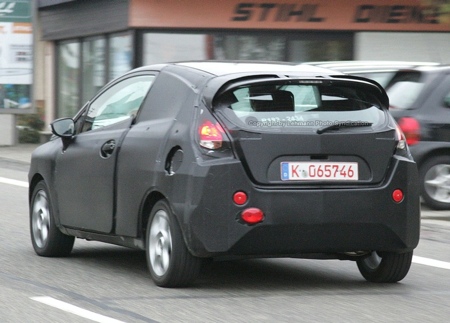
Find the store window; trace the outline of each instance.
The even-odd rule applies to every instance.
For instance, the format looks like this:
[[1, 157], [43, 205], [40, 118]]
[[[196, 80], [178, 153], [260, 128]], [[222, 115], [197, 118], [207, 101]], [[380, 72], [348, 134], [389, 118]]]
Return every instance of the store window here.
[[106, 43], [105, 38], [96, 38], [92, 39], [87, 39], [82, 42], [82, 82], [82, 102], [85, 102], [91, 99], [101, 88], [105, 83], [106, 77], [105, 73], [106, 69], [105, 63]]
[[143, 51], [143, 64], [146, 65], [161, 63], [166, 62], [171, 62], [187, 60], [201, 60], [213, 58], [208, 53], [209, 36], [204, 34], [183, 34], [161, 33], [146, 33], [143, 37], [144, 50]]
[[109, 49], [109, 80], [111, 80], [122, 75], [132, 69], [132, 51], [132, 42], [131, 35], [127, 34], [118, 34], [110, 36]]
[[322, 61], [351, 60], [353, 59], [353, 33], [306, 33], [299, 35], [291, 36], [289, 43], [289, 48], [287, 51], [287, 60], [293, 62]]
[[58, 91], [57, 108], [58, 106], [57, 116], [60, 117], [73, 116], [79, 110], [79, 87], [80, 65], [80, 43], [76, 42], [65, 42], [58, 45]]
[[108, 81], [122, 75], [133, 68], [132, 56], [132, 40], [130, 34], [113, 34], [108, 37], [107, 35], [80, 39], [58, 43], [58, 65], [57, 88], [57, 117], [69, 117], [74, 115], [84, 103], [91, 99]]
[[280, 35], [219, 35], [214, 37], [214, 58], [221, 60], [257, 60], [280, 61], [285, 60], [287, 38]]
[[216, 60], [257, 60], [303, 62], [308, 61], [351, 60], [353, 56], [353, 33], [326, 33], [322, 32], [312, 33], [299, 32], [273, 33], [234, 33], [200, 34], [154, 33], [149, 32], [144, 34], [143, 41], [143, 64], [145, 65], [168, 62], [211, 59]]

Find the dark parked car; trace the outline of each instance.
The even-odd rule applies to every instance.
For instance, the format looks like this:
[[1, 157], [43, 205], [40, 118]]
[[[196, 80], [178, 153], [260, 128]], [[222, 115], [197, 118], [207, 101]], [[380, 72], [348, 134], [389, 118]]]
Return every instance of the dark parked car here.
[[399, 69], [414, 68], [420, 66], [436, 66], [440, 64], [436, 62], [424, 62], [402, 61], [377, 61], [371, 60], [367, 61], [361, 60], [357, 60], [353, 61], [333, 61], [311, 62], [306, 63], [308, 64], [337, 71], [348, 74], [365, 77], [374, 80], [384, 87], [386, 86]]
[[413, 157], [419, 168], [421, 191], [422, 198], [429, 207], [436, 209], [450, 209], [450, 66], [437, 66], [435, 67], [419, 67], [398, 71], [387, 86], [387, 90], [390, 100], [390, 112], [397, 120], [406, 137]]
[[32, 243], [37, 254], [43, 256], [65, 256], [71, 253], [75, 237], [106, 242], [145, 250], [151, 275], [158, 286], [182, 286], [194, 281], [205, 258], [219, 260], [254, 257], [328, 258], [354, 260], [365, 279], [376, 282], [396, 282], [404, 278], [410, 268], [413, 252], [419, 241], [420, 220], [418, 174], [401, 131], [388, 111], [388, 98], [383, 88], [373, 81], [344, 75], [330, 76], [337, 73], [314, 67], [278, 63], [200, 62], [184, 62], [143, 67], [132, 71], [108, 84], [72, 118], [59, 119], [52, 123], [54, 138], [33, 152], [29, 176], [30, 223]]

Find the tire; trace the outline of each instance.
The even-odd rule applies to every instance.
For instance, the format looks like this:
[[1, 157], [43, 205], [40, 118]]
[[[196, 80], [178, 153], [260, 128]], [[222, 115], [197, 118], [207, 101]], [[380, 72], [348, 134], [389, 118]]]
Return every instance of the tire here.
[[392, 252], [388, 252], [378, 253], [374, 251], [368, 256], [357, 260], [357, 265], [360, 272], [367, 281], [381, 283], [394, 283], [403, 279], [407, 274], [410, 268], [412, 260], [413, 252], [398, 253]]
[[33, 191], [30, 206], [30, 232], [32, 244], [35, 251], [39, 256], [56, 257], [68, 256], [71, 252], [73, 248], [75, 238], [64, 234], [56, 227], [54, 217], [52, 206], [46, 184], [42, 181], [36, 185]]
[[440, 210], [450, 210], [450, 156], [438, 156], [430, 159], [423, 164], [420, 168], [421, 195], [426, 205], [433, 209]]
[[146, 251], [147, 263], [153, 280], [157, 286], [164, 287], [181, 287], [191, 284], [196, 278], [200, 271], [202, 262], [201, 258], [195, 257], [190, 253], [185, 244], [180, 227], [166, 200], [161, 200], [156, 203], [151, 212], [146, 231]]

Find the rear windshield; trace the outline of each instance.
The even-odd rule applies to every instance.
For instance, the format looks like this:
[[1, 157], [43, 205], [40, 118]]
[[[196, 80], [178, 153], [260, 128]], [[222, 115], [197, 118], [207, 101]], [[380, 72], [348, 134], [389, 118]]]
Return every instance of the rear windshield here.
[[399, 72], [392, 80], [389, 84], [386, 91], [389, 97], [390, 107], [394, 109], [403, 109], [401, 110], [409, 109], [418, 98], [424, 86], [424, 82], [420, 72]]
[[369, 126], [368, 129], [384, 124], [386, 120], [386, 111], [381, 108], [375, 96], [360, 89], [347, 86], [324, 85], [318, 84], [305, 84], [269, 85], [271, 84], [249, 86], [237, 88], [223, 94], [215, 102], [215, 109], [233, 123], [242, 128], [247, 128], [260, 131], [308, 131], [338, 124]]

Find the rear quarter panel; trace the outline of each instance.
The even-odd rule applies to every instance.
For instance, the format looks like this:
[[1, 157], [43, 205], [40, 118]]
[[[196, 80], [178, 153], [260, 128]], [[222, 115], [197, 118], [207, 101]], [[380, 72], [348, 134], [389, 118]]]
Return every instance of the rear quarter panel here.
[[[199, 78], [196, 84], [180, 76], [169, 73], [161, 73], [155, 81], [144, 103], [137, 122], [130, 130], [124, 140], [118, 156], [116, 186], [117, 184], [116, 234], [135, 237], [140, 236], [150, 211], [145, 205], [148, 197], [155, 193], [166, 198], [172, 206], [176, 204], [183, 204], [188, 200], [187, 181], [191, 172], [191, 167], [195, 160], [192, 143], [192, 135], [195, 112], [198, 107], [199, 93], [197, 89], [205, 78]], [[166, 159], [172, 149], [183, 149], [183, 162], [176, 174], [172, 175], [167, 172], [165, 168]]]

